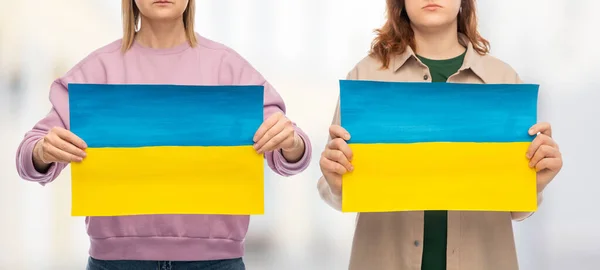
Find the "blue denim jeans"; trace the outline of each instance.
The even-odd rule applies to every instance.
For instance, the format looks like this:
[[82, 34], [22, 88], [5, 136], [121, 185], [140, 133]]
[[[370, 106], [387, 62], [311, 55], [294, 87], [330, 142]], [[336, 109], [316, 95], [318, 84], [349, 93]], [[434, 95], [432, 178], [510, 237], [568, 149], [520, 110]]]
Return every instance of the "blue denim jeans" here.
[[242, 258], [222, 260], [206, 261], [190, 261], [188, 262], [178, 261], [113, 261], [97, 260], [90, 257], [88, 261], [87, 270], [245, 270], [245, 265]]

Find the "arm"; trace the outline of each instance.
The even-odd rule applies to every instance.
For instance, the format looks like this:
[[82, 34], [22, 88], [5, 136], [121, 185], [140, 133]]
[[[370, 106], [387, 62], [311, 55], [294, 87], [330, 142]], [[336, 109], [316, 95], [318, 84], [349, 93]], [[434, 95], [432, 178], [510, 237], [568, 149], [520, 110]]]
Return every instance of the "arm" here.
[[[294, 123], [294, 128], [299, 139], [299, 145], [298, 150], [285, 151], [281, 150], [270, 151], [265, 153], [265, 157], [270, 168], [279, 175], [285, 176], [289, 176], [297, 174], [305, 170], [310, 163], [312, 152], [310, 141], [307, 135]], [[265, 81], [262, 85], [265, 87], [264, 101], [264, 119], [266, 119], [273, 114], [277, 112], [286, 113], [285, 105], [281, 97], [269, 83]]]
[[57, 178], [60, 173], [67, 165], [66, 163], [53, 163], [45, 166], [39, 162], [37, 167], [34, 163], [34, 149], [36, 144], [54, 127], [58, 127], [67, 128], [64, 119], [68, 119], [68, 95], [66, 87], [58, 80], [52, 84], [50, 92], [50, 100], [53, 106], [49, 114], [37, 123], [30, 131], [26, 133], [24, 138], [18, 148], [16, 155], [16, 165], [19, 176], [24, 179], [30, 181], [37, 182], [43, 185], [48, 183]]
[[[342, 205], [342, 199], [341, 195], [334, 194], [324, 176], [321, 176], [318, 181], [317, 186], [320, 196], [326, 203], [336, 210], [341, 211]], [[332, 125], [341, 125], [340, 106], [339, 97], [337, 103], [334, 114]], [[358, 80], [358, 71], [355, 67], [347, 74], [346, 79], [349, 80]], [[333, 139], [329, 135], [328, 139], [327, 144]]]
[[[528, 218], [534, 214], [534, 212], [511, 212], [511, 217], [513, 221], [523, 221]], [[518, 74], [510, 67], [509, 66], [509, 70], [513, 73], [509, 76], [512, 77], [510, 81], [512, 81], [516, 84], [520, 84], [524, 83]], [[543, 201], [543, 190], [538, 190], [537, 197], [537, 206], [539, 207]]]
[[[342, 199], [341, 195], [337, 195], [332, 192], [331, 188], [323, 175], [319, 179], [317, 185], [318, 190], [321, 198], [329, 205], [336, 210], [341, 211], [342, 207]], [[339, 98], [336, 106], [334, 116], [332, 121], [332, 125], [340, 125], [341, 121], [340, 117], [339, 104]], [[333, 139], [329, 136], [327, 143], [328, 143]]]
[[[264, 86], [264, 119], [268, 118], [272, 115], [279, 112], [285, 115], [286, 111], [285, 103], [277, 91], [263, 78], [261, 74], [257, 71], [244, 59], [235, 52], [231, 52], [222, 59], [219, 80], [219, 84], [256, 85], [260, 85]], [[283, 176], [291, 176], [299, 173], [305, 170], [311, 161], [312, 149], [310, 141], [307, 135], [294, 123], [293, 124], [297, 137], [297, 145], [294, 149], [267, 151], [264, 155], [270, 168], [276, 173]]]

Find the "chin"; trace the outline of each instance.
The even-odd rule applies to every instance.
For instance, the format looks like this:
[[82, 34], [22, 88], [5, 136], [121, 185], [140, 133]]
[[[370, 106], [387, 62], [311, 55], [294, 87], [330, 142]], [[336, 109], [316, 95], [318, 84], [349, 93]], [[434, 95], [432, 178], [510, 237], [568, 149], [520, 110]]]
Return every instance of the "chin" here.
[[172, 13], [158, 12], [157, 13], [152, 15], [153, 16], [149, 16], [149, 19], [158, 21], [173, 20], [181, 17], [182, 15]]
[[433, 29], [437, 29], [441, 28], [448, 27], [452, 24], [448, 22], [437, 22], [435, 23], [430, 23], [425, 25], [426, 28]]
[[453, 21], [452, 20], [448, 20], [445, 18], [428, 18], [428, 19], [416, 24], [422, 28], [427, 29], [434, 29], [443, 27], [451, 25]]

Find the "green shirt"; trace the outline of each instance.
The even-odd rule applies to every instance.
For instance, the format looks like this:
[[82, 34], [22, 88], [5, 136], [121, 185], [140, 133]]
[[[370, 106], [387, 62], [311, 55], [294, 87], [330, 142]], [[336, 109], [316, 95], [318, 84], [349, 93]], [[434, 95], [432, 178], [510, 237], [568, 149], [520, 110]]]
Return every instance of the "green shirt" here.
[[[447, 211], [425, 211], [424, 222], [423, 256], [422, 259], [422, 270], [446, 270], [447, 229]], [[463, 63], [466, 52], [452, 59], [442, 60], [433, 60], [418, 56], [422, 63], [428, 66], [431, 76], [433, 82], [446, 82], [448, 78], [459, 70]]]

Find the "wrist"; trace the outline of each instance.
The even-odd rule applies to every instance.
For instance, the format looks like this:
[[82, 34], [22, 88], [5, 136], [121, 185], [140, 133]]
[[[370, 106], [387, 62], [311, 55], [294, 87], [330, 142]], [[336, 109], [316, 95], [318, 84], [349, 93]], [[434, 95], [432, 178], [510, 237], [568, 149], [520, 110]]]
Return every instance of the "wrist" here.
[[42, 157], [42, 147], [43, 139], [41, 139], [36, 142], [32, 151], [32, 161], [35, 169], [39, 172], [43, 173], [47, 171], [51, 164], [52, 163], [45, 162]]
[[292, 146], [292, 147], [283, 149], [285, 148], [280, 149], [280, 151], [286, 161], [291, 163], [295, 163], [301, 160], [305, 153], [305, 145], [303, 139], [296, 133], [295, 132], [294, 138], [294, 142]]
[[294, 139], [293, 144], [291, 147], [287, 148], [281, 148], [282, 152], [295, 152], [299, 150], [304, 150], [304, 143], [302, 138], [295, 132], [294, 133]]
[[290, 152], [297, 150], [300, 148], [304, 148], [304, 145], [302, 139], [298, 133], [294, 132], [294, 142], [291, 147], [285, 148], [281, 148], [281, 151]]

